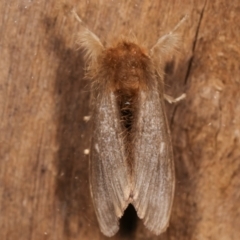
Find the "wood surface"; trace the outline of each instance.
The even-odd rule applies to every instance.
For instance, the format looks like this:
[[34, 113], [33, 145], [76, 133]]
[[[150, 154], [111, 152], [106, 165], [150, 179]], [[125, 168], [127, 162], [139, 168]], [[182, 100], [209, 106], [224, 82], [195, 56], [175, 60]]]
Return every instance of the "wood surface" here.
[[[84, 150], [89, 148], [91, 133], [88, 122], [84, 121], [84, 117], [92, 114], [89, 105], [90, 94], [89, 81], [84, 78], [84, 70], [83, 53], [76, 48], [77, 32], [83, 27], [69, 12], [68, 7], [63, 8], [59, 1], [47, 0], [1, 0], [0, 5], [0, 179], [0, 240], [68, 240], [107, 239], [99, 230], [89, 191], [88, 170], [88, 155], [84, 154]], [[240, 239], [240, 104], [240, 0], [192, 1], [188, 0], [122, 1], [92, 0], [86, 1], [68, 0], [67, 6], [73, 7], [87, 25], [107, 46], [121, 36], [134, 32], [138, 39], [147, 47], [152, 47], [159, 37], [171, 31], [184, 15], [189, 15], [188, 19], [178, 30], [183, 39], [179, 59], [170, 61], [166, 66], [166, 92], [175, 97], [184, 92], [188, 95], [184, 101], [174, 105], [166, 104], [172, 135], [175, 159], [176, 179], [176, 191], [170, 225], [167, 231], [160, 236], [155, 236], [145, 228], [132, 209], [128, 209], [128, 213], [121, 222], [121, 231], [111, 239], [120, 239], [201, 240], [211, 239], [226, 240]]]

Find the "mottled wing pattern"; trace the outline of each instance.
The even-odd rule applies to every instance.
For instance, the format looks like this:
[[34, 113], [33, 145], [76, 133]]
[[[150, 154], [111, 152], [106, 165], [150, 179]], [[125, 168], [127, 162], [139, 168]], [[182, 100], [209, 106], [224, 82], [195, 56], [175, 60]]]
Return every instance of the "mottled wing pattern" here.
[[133, 205], [134, 205], [139, 217], [143, 219], [145, 226], [156, 234], [160, 234], [161, 232], [165, 231], [168, 226], [173, 199], [175, 183], [173, 156], [171, 144], [170, 133], [165, 115], [163, 98], [158, 91], [158, 87], [155, 87], [149, 91], [140, 91], [138, 110], [135, 125], [136, 131], [134, 132], [133, 147], [133, 155], [134, 159], [133, 172]]
[[102, 93], [97, 99], [95, 108], [95, 112], [93, 116], [94, 132], [93, 131], [90, 162], [91, 180], [91, 191], [96, 212], [101, 231], [108, 236], [114, 235], [119, 230], [119, 226], [118, 220], [122, 215], [129, 202], [130, 186], [129, 174], [123, 140], [122, 131], [120, 124], [120, 119], [116, 99], [113, 93], [106, 94]]

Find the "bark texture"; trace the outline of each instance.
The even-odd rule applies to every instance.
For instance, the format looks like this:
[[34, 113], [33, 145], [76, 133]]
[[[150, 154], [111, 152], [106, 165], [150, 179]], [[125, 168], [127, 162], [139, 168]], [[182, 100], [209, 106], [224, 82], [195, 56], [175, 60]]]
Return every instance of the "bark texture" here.
[[[34, 0], [30, 1], [2, 0], [0, 4], [0, 134], [0, 239], [7, 240], [43, 240], [108, 239], [100, 233], [89, 192], [88, 171], [88, 156], [84, 154], [84, 150], [89, 148], [91, 130], [84, 117], [90, 115], [89, 96], [89, 82], [84, 77], [83, 53], [76, 48], [77, 33], [82, 26], [54, 0]], [[93, 32], [97, 34], [104, 43], [109, 43], [132, 30], [140, 41], [150, 48], [160, 36], [171, 31], [183, 16], [189, 14], [188, 20], [178, 29], [182, 36], [181, 57], [177, 65], [170, 61], [166, 67], [166, 92], [176, 97], [185, 91], [187, 98], [175, 106], [166, 103], [173, 140], [177, 184], [170, 225], [167, 231], [160, 236], [155, 236], [144, 227], [141, 220], [137, 220], [131, 207], [121, 223], [121, 231], [111, 239], [148, 239], [175, 240], [216, 239], [221, 240], [240, 239], [240, 148], [239, 144], [240, 134], [240, 4], [239, 0], [192, 1], [188, 0], [154, 1], [106, 1], [94, 0], [84, 1], [68, 0], [68, 5], [74, 7], [83, 20]]]

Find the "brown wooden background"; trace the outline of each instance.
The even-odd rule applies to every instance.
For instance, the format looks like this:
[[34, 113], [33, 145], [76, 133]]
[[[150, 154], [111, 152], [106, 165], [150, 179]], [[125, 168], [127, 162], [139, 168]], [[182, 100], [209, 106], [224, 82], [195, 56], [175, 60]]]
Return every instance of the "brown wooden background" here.
[[[77, 50], [76, 42], [76, 34], [82, 26], [52, 0], [1, 0], [0, 5], [0, 169], [0, 240], [66, 240], [107, 239], [99, 231], [89, 192], [88, 179], [88, 156], [83, 153], [89, 146], [90, 130], [83, 117], [90, 114], [89, 103], [89, 85], [87, 80], [83, 79], [84, 67], [82, 52]], [[170, 31], [186, 13], [189, 17], [179, 30], [183, 38], [180, 63], [174, 72], [171, 66], [167, 67], [166, 91], [175, 97], [186, 91], [187, 98], [179, 104], [173, 106], [166, 103], [172, 134], [175, 158], [177, 183], [175, 199], [169, 228], [163, 235], [156, 237], [143, 227], [141, 221], [137, 221], [134, 230], [126, 232], [122, 231], [111, 239], [137, 239], [186, 240], [190, 239], [235, 240], [240, 239], [240, 95], [240, 0], [216, 0], [209, 1], [197, 0], [143, 1], [91, 0], [68, 0], [68, 5], [73, 6], [92, 31], [96, 33], [104, 43], [127, 33], [131, 29], [135, 32], [139, 40], [149, 47], [153, 45], [161, 35]]]

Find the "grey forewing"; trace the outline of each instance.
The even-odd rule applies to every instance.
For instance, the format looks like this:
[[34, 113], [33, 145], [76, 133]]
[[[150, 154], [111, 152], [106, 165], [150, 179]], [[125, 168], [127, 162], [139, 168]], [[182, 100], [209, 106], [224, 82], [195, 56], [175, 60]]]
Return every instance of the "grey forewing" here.
[[143, 218], [144, 223], [147, 228], [157, 234], [159, 234], [167, 229], [172, 205], [174, 191], [175, 181], [173, 157], [170, 134], [166, 118], [163, 99], [158, 90], [157, 83], [150, 91], [142, 91], [139, 93], [138, 110], [134, 124], [133, 141], [133, 155], [134, 159], [133, 172], [133, 204], [140, 218]]
[[90, 163], [91, 171], [91, 190], [95, 208], [101, 231], [108, 236], [114, 235], [118, 230], [118, 220], [122, 215], [129, 202], [130, 190], [130, 180], [122, 132], [120, 124], [120, 118], [115, 96], [113, 92], [109, 94], [102, 94], [97, 98], [94, 115], [93, 116], [93, 128], [94, 130], [92, 139]]
[[165, 114], [163, 98], [158, 88], [156, 79], [154, 79], [156, 85], [147, 91], [139, 91], [136, 111], [131, 132], [132, 146], [131, 153], [133, 160], [130, 170], [127, 161], [126, 147], [123, 138], [123, 130], [120, 121], [120, 113], [114, 93], [105, 94], [101, 94], [96, 101], [95, 112], [93, 116], [94, 126], [94, 130], [91, 149], [91, 186], [94, 204], [101, 230], [105, 235], [110, 236], [114, 235], [118, 230], [118, 220], [122, 215], [126, 207], [131, 201], [136, 209], [139, 217], [142, 218], [147, 228], [157, 234], [164, 232], [168, 225], [172, 205], [175, 183], [173, 158], [170, 134]]

